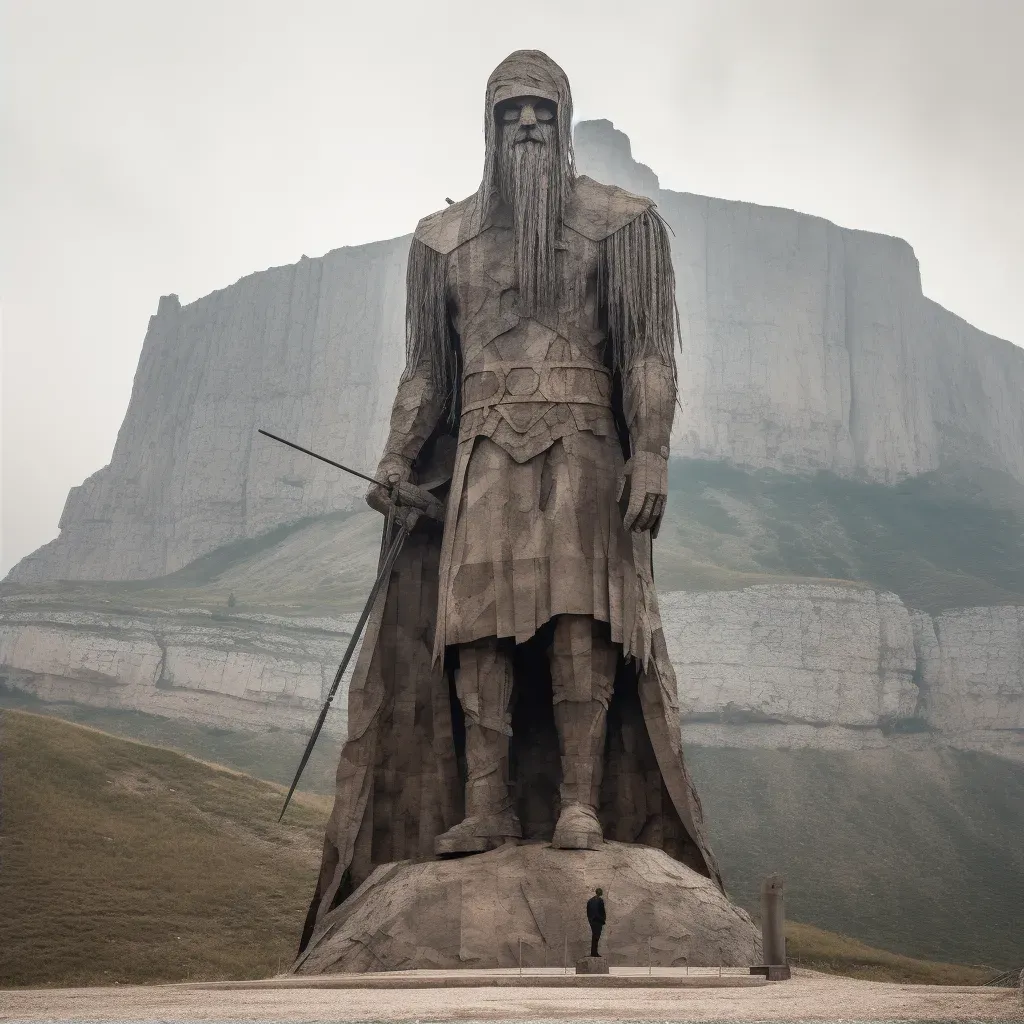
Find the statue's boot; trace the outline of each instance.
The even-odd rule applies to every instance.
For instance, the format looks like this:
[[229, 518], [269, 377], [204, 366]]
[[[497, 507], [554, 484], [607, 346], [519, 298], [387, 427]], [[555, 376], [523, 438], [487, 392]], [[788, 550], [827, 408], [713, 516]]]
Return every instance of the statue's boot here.
[[554, 712], [561, 757], [560, 811], [552, 841], [553, 847], [563, 849], [598, 849], [604, 840], [598, 814], [601, 781], [603, 774], [607, 710], [611, 695], [619, 650], [605, 635], [605, 628], [586, 616], [560, 616], [556, 623], [551, 659]]
[[561, 849], [599, 849], [603, 841], [603, 833], [597, 813], [603, 762], [606, 709], [598, 700], [585, 702], [561, 702], [555, 705], [555, 718], [560, 740], [562, 776], [560, 788], [560, 811], [552, 841], [553, 847]]
[[465, 819], [435, 839], [435, 854], [452, 855], [483, 852], [522, 837], [521, 824], [513, 811], [507, 779], [508, 735], [467, 721], [466, 744], [467, 774]]
[[509, 652], [498, 647], [493, 637], [460, 647], [460, 667], [456, 679], [456, 688], [465, 717], [467, 781], [465, 792], [465, 819], [435, 839], [435, 853], [440, 856], [479, 853], [522, 838], [521, 825], [513, 809], [508, 775], [509, 739], [511, 732], [508, 710], [512, 689], [512, 660]]

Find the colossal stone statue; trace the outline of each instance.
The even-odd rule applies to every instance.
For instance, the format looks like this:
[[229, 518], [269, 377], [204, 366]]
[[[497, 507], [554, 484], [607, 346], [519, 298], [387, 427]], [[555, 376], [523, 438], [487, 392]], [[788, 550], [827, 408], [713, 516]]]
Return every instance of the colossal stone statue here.
[[[371, 615], [349, 693], [349, 736], [341, 756], [321, 871], [301, 945], [305, 946], [318, 923], [381, 863], [484, 852], [511, 841], [544, 840], [561, 849], [599, 849], [605, 839], [656, 846], [721, 886], [681, 750], [674, 674], [667, 657], [652, 574], [652, 545], [666, 505], [669, 441], [676, 395], [674, 350], [679, 332], [667, 229], [650, 201], [575, 174], [571, 138], [571, 95], [565, 73], [541, 51], [517, 51], [495, 68], [486, 89], [484, 174], [476, 194], [420, 221], [410, 248], [407, 280], [407, 363], [394, 404], [390, 433], [368, 502], [388, 515], [385, 542], [397, 519], [415, 527]], [[448, 502], [443, 527], [392, 503], [401, 482], [430, 489]]]

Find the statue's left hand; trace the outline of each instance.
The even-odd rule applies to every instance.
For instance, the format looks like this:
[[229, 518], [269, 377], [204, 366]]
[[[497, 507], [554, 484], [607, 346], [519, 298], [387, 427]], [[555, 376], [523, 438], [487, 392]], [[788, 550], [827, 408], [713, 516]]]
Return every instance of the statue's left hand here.
[[668, 486], [668, 462], [667, 455], [637, 450], [625, 465], [623, 478], [620, 484], [618, 496], [622, 495], [625, 485], [625, 476], [629, 477], [630, 485], [629, 503], [624, 516], [624, 527], [635, 532], [651, 531], [656, 535], [666, 505]]

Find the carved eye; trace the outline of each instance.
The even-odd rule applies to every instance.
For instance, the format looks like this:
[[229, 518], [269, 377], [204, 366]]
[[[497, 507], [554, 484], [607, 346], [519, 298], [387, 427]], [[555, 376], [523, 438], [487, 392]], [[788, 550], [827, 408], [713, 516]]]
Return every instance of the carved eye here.
[[518, 107], [508, 106], [503, 109], [501, 113], [501, 119], [508, 124], [519, 120], [520, 116], [520, 110]]
[[555, 109], [549, 104], [545, 103], [541, 103], [535, 106], [535, 115], [538, 121], [545, 122], [552, 121], [555, 117]]

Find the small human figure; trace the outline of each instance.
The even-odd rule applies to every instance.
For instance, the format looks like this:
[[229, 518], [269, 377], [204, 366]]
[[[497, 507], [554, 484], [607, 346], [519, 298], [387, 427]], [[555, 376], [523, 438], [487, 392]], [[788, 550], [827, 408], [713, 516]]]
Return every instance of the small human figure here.
[[606, 920], [606, 913], [602, 888], [597, 888], [594, 896], [589, 899], [586, 906], [586, 911], [591, 930], [591, 957], [600, 957], [598, 946], [602, 930]]

